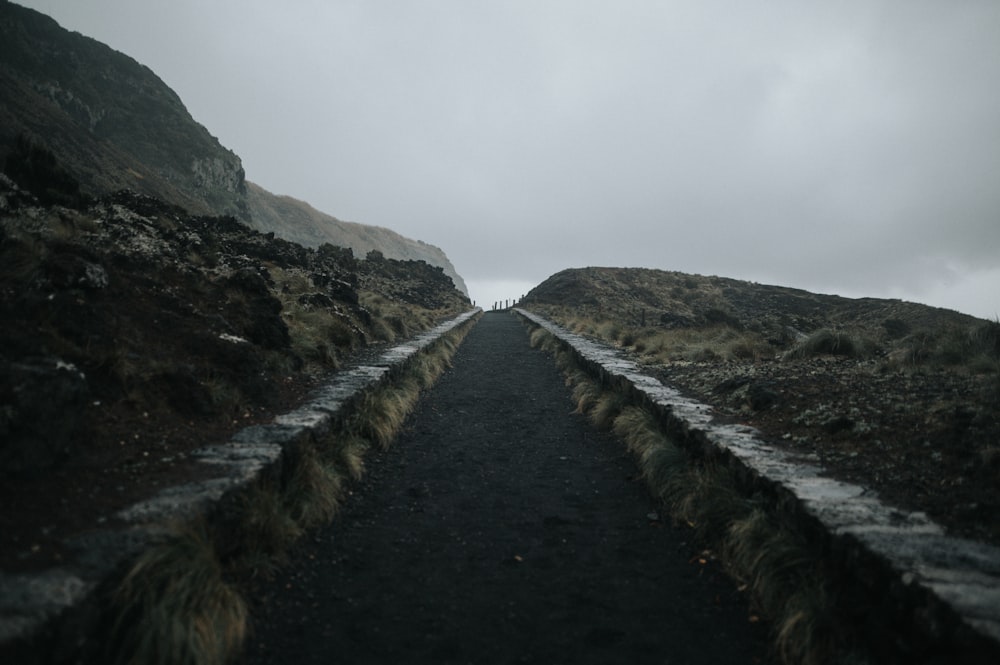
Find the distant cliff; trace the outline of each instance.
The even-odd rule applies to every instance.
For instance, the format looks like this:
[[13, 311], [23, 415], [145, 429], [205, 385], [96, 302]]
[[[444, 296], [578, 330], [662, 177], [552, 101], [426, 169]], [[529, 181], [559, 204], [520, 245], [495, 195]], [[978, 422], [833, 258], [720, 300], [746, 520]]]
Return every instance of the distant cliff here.
[[0, 165], [16, 148], [19, 137], [50, 151], [80, 184], [82, 192], [96, 197], [125, 188], [175, 204], [195, 214], [230, 215], [249, 223], [252, 227], [313, 248], [325, 242], [351, 248], [360, 259], [374, 248], [388, 258], [420, 260], [442, 268], [464, 294], [468, 291], [442, 250], [385, 229], [340, 221], [294, 199], [276, 196], [246, 181], [241, 159], [193, 119], [178, 96], [151, 69], [91, 38], [63, 29], [52, 18], [4, 0], [0, 0]]
[[431, 265], [441, 267], [452, 280], [459, 291], [468, 295], [467, 287], [441, 248], [420, 241], [407, 238], [387, 228], [342, 221], [315, 209], [307, 203], [287, 196], [274, 195], [253, 183], [247, 182], [247, 200], [253, 228], [263, 231], [272, 231], [280, 237], [308, 247], [316, 247], [324, 243], [350, 248], [358, 258], [364, 258], [369, 251], [376, 250], [391, 259], [424, 261]]

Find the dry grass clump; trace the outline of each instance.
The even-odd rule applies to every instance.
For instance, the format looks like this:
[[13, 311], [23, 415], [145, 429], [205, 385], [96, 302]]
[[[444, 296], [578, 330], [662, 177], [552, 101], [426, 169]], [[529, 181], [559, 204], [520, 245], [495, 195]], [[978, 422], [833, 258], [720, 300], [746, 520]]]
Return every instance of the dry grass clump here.
[[[345, 433], [353, 442], [351, 448], [356, 451], [362, 449], [361, 441], [367, 441], [384, 449], [388, 447], [402, 428], [406, 418], [415, 406], [422, 390], [429, 388], [450, 365], [450, 360], [468, 329], [467, 325], [460, 330], [450, 332], [440, 338], [432, 349], [421, 350], [410, 361], [404, 374], [391, 383], [382, 385], [364, 395], [360, 404], [350, 418], [345, 428]], [[361, 465], [360, 461], [350, 461], [348, 466], [359, 471]]]
[[614, 421], [612, 430], [625, 444], [628, 450], [634, 455], [641, 474], [652, 495], [668, 505], [676, 505], [684, 494], [685, 480], [689, 462], [687, 454], [666, 437], [651, 414], [646, 410], [633, 406], [626, 406]]
[[774, 644], [782, 662], [814, 665], [829, 662], [834, 654], [840, 655], [840, 662], [868, 662], [858, 649], [852, 646], [850, 637], [840, 627], [836, 618], [836, 601], [833, 584], [812, 548], [794, 528], [783, 523], [775, 512], [757, 506], [729, 524], [722, 545], [727, 563], [752, 588], [755, 600], [774, 623]]
[[226, 539], [225, 559], [229, 569], [242, 576], [267, 574], [283, 563], [287, 548], [308, 530], [329, 523], [341, 508], [348, 479], [352, 477], [353, 469], [335, 450], [335, 439], [318, 442], [310, 439], [284, 453], [284, 469], [281, 478], [264, 477], [239, 494], [235, 511], [236, 515]]
[[360, 435], [345, 431], [336, 441], [332, 455], [333, 462], [341, 467], [352, 481], [357, 481], [361, 479], [365, 470], [364, 457], [370, 447], [370, 442]]
[[[641, 475], [649, 489], [676, 523], [691, 526], [697, 540], [717, 554], [732, 576], [744, 585], [758, 610], [772, 622], [774, 650], [782, 662], [809, 665], [831, 662], [831, 658], [845, 656], [864, 663], [865, 659], [854, 652], [835, 617], [836, 600], [832, 584], [816, 551], [784, 517], [781, 508], [756, 495], [747, 494], [729, 467], [717, 460], [694, 458], [666, 434], [658, 419], [651, 412], [632, 404], [620, 394], [607, 391], [577, 366], [566, 374], [579, 410], [598, 426], [612, 430], [634, 456]], [[556, 357], [564, 364], [573, 356], [543, 328], [532, 331], [532, 342], [538, 346], [557, 346]]]
[[723, 360], [758, 360], [774, 357], [774, 349], [759, 333], [739, 330], [726, 326], [714, 326], [706, 328], [685, 328], [661, 330], [655, 329], [647, 329], [638, 333], [633, 344], [633, 349], [648, 360], [664, 364], [678, 361], [697, 362], [705, 362]]
[[964, 328], [955, 326], [940, 330], [925, 330], [912, 333], [899, 340], [889, 354], [889, 364], [901, 368], [926, 366], [956, 368], [962, 368], [975, 373], [1000, 373], [1000, 320], [985, 322], [976, 326]]
[[822, 329], [813, 333], [797, 344], [783, 356], [787, 359], [800, 359], [823, 355], [833, 355], [858, 358], [870, 355], [874, 351], [874, 346], [870, 341], [859, 335], [853, 335], [845, 332]]
[[420, 385], [413, 376], [406, 376], [396, 385], [380, 387], [365, 396], [350, 427], [351, 431], [381, 447], [386, 449], [401, 429], [406, 417], [412, 409], [419, 397]]
[[233, 526], [226, 539], [227, 552], [223, 559], [229, 568], [241, 576], [252, 576], [271, 573], [279, 567], [289, 546], [304, 533], [304, 528], [296, 522], [283, 495], [283, 487], [273, 479], [262, 479], [239, 494], [235, 508], [236, 516], [232, 518]]
[[651, 326], [630, 327], [615, 321], [597, 317], [574, 314], [556, 314], [554, 320], [571, 332], [595, 338], [610, 344], [633, 351], [649, 362], [665, 364], [673, 362], [704, 362], [722, 360], [758, 360], [775, 357], [775, 350], [760, 333], [741, 329], [725, 323], [718, 323], [706, 326], [670, 328]]
[[529, 333], [529, 342], [532, 348], [536, 348], [548, 352], [554, 352], [558, 345], [557, 340], [543, 328], [537, 326]]
[[113, 602], [117, 611], [111, 626], [102, 661], [110, 663], [186, 663], [202, 665], [223, 665], [242, 644], [247, 631], [247, 608], [239, 590], [225, 579], [212, 539], [203, 521], [177, 526], [162, 544], [145, 552], [132, 566], [114, 593]]
[[329, 523], [334, 517], [340, 508], [350, 470], [345, 466], [335, 465], [336, 457], [323, 456], [316, 445], [304, 445], [292, 453], [296, 459], [290, 464], [292, 472], [283, 495], [284, 505], [294, 523], [300, 528], [305, 530]]
[[567, 375], [567, 383], [572, 389], [572, 397], [577, 406], [575, 413], [586, 415], [590, 412], [601, 396], [602, 392], [600, 388], [597, 384], [586, 379], [590, 378], [581, 370], [576, 370], [574, 373]]
[[379, 293], [362, 290], [359, 294], [359, 302], [371, 316], [371, 333], [376, 341], [391, 342], [411, 336], [415, 333], [432, 327], [437, 319], [443, 313], [400, 301], [392, 300]]

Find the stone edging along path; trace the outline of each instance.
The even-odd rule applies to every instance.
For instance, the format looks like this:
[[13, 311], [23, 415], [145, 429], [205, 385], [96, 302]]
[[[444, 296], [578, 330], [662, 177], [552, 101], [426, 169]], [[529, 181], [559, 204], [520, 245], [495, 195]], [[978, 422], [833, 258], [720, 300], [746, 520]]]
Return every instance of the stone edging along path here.
[[171, 487], [114, 515], [126, 527], [88, 534], [76, 538], [66, 546], [76, 555], [73, 561], [60, 568], [32, 574], [12, 575], [0, 573], [0, 649], [33, 636], [50, 623], [84, 609], [94, 592], [126, 562], [137, 556], [161, 534], [169, 521], [191, 518], [208, 509], [227, 495], [246, 486], [263, 474], [280, 468], [283, 452], [307, 436], [327, 433], [340, 420], [349, 415], [366, 393], [394, 379], [418, 352], [435, 344], [442, 336], [468, 322], [480, 313], [479, 308], [464, 313], [383, 352], [373, 359], [363, 361], [338, 372], [297, 409], [277, 417], [269, 424], [250, 426], [236, 433], [229, 442], [196, 450], [191, 457], [218, 470], [207, 480]]
[[555, 336], [594, 377], [628, 395], [635, 402], [654, 412], [679, 444], [696, 454], [710, 453], [728, 461], [754, 489], [770, 492], [798, 521], [846, 578], [859, 584], [873, 609], [898, 613], [899, 621], [956, 646], [1000, 652], [1000, 548], [969, 540], [946, 536], [943, 529], [921, 513], [909, 513], [886, 506], [867, 488], [826, 477], [814, 460], [802, 460], [766, 444], [752, 427], [718, 421], [708, 406], [684, 397], [678, 391], [641, 372], [640, 367], [620, 351], [572, 333], [543, 318], [520, 308], [515, 312]]

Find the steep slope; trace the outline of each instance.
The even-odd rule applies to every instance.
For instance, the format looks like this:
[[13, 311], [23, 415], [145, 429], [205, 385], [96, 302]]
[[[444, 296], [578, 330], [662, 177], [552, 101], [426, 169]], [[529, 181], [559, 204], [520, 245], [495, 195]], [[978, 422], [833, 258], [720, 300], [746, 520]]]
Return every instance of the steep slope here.
[[358, 258], [364, 258], [372, 249], [380, 252], [388, 259], [423, 261], [431, 265], [441, 267], [446, 275], [450, 277], [459, 291], [468, 295], [467, 287], [441, 248], [416, 240], [412, 240], [386, 228], [343, 221], [317, 210], [305, 202], [286, 196], [278, 196], [251, 182], [247, 182], [247, 201], [253, 228], [263, 231], [271, 231], [282, 238], [310, 247], [316, 247], [324, 243], [350, 248]]
[[240, 159], [192, 118], [177, 95], [147, 67], [91, 38], [67, 31], [43, 14], [0, 0], [0, 162], [6, 159], [20, 134], [50, 149], [81, 184], [84, 191], [95, 196], [124, 188], [172, 202], [198, 214], [227, 214], [246, 219], [244, 175]]
[[404, 338], [467, 309], [469, 304], [437, 266], [386, 259], [358, 260], [346, 249], [326, 245], [314, 250], [252, 230], [234, 218], [198, 216], [151, 198], [120, 191], [79, 210], [41, 205], [0, 174], [0, 503], [20, 509], [0, 513], [0, 571], [23, 567], [58, 554], [46, 546], [38, 557], [19, 556], [27, 543], [35, 543], [40, 523], [76, 529], [106, 503], [99, 493], [142, 493], [163, 473], [180, 473], [175, 467], [193, 447], [223, 440], [236, 422], [269, 418], [280, 408], [294, 404], [315, 383], [364, 350]]
[[96, 198], [124, 188], [181, 206], [194, 214], [233, 215], [255, 228], [310, 247], [328, 243], [351, 248], [360, 259], [373, 249], [392, 259], [421, 260], [443, 269], [461, 292], [468, 293], [463, 282], [442, 250], [382, 228], [342, 222], [294, 199], [274, 195], [246, 182], [241, 160], [192, 118], [178, 96], [151, 69], [91, 38], [65, 30], [47, 16], [4, 0], [0, 0], [0, 166], [17, 151], [19, 137], [45, 149], [80, 183], [82, 193]]

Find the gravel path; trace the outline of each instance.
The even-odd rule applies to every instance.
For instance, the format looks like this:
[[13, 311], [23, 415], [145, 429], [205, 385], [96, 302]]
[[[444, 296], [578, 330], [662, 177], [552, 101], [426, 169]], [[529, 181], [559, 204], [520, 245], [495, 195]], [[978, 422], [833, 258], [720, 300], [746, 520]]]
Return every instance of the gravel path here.
[[253, 634], [244, 663], [657, 663], [765, 663], [765, 628], [750, 621], [741, 597], [711, 563], [700, 563], [686, 532], [661, 522], [623, 447], [573, 414], [568, 390], [549, 356], [528, 346], [526, 329], [514, 316], [490, 312], [475, 326], [454, 358], [454, 366], [421, 401], [400, 438], [387, 453], [370, 457], [368, 473], [335, 523], [296, 547], [291, 565], [255, 591]]

